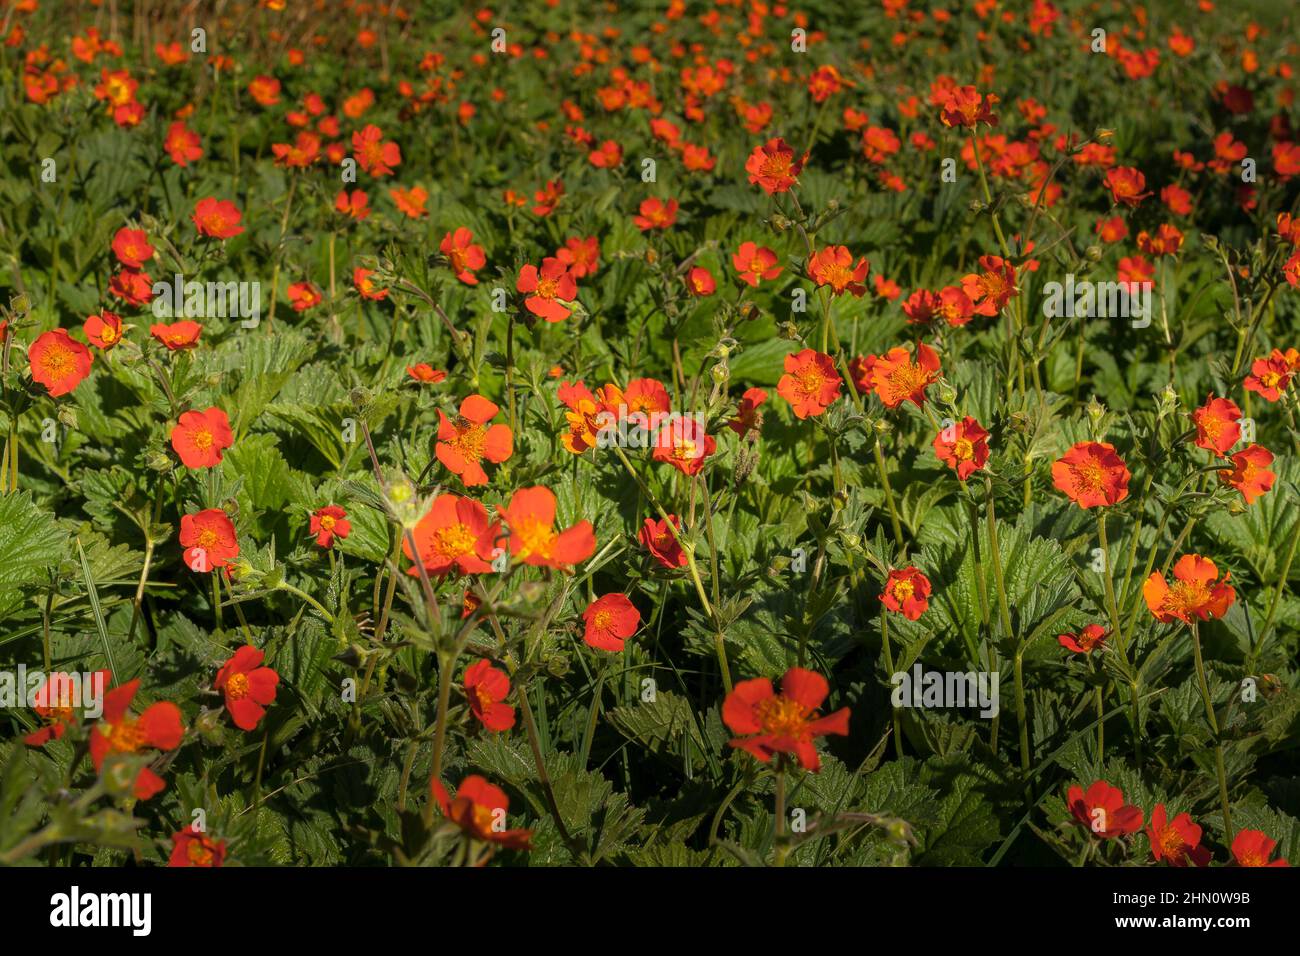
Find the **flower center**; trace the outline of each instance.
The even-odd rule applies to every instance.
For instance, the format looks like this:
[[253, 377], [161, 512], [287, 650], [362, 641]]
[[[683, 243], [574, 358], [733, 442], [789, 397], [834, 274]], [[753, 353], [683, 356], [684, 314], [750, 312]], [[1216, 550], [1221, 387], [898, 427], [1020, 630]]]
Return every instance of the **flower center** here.
[[1105, 475], [1104, 469], [1098, 461], [1091, 459], [1083, 463], [1071, 465], [1071, 470], [1076, 486], [1080, 491], [1095, 492], [1101, 491], [1104, 485]]
[[953, 445], [953, 455], [960, 460], [969, 460], [973, 458], [974, 454], [974, 447], [971, 441], [964, 437], [958, 437]]
[[535, 518], [528, 517], [523, 519], [511, 528], [512, 535], [520, 540], [519, 558], [525, 558], [534, 554], [550, 559], [557, 536], [552, 526], [544, 523]]
[[837, 264], [828, 267], [823, 270], [823, 276], [836, 292], [841, 291], [849, 284], [853, 277], [853, 272], [846, 266]]
[[789, 176], [792, 161], [792, 157], [782, 153], [768, 155], [761, 165], [760, 169], [763, 176], [776, 179], [783, 179]]
[[242, 673], [235, 673], [228, 678], [225, 688], [228, 697], [232, 700], [239, 700], [243, 698], [248, 694], [250, 687], [250, 683], [246, 674]]
[[335, 528], [337, 520], [334, 516], [328, 514], [320, 516], [320, 527], [326, 531], [331, 531]]
[[887, 381], [889, 390], [895, 403], [900, 402], [926, 387], [930, 381], [929, 373], [918, 365], [907, 363], [898, 366], [889, 373]]
[[471, 816], [473, 827], [477, 834], [484, 836], [493, 832], [494, 816], [491, 808], [478, 804], [474, 804], [471, 811]]
[[212, 432], [210, 430], [202, 429], [194, 432], [192, 439], [193, 445], [200, 450], [206, 451], [213, 445], [214, 439]]
[[145, 743], [145, 733], [138, 720], [127, 718], [115, 724], [111, 724], [107, 736], [111, 751], [116, 752], [135, 752]]
[[817, 368], [810, 366], [800, 371], [797, 376], [799, 392], [806, 397], [811, 397], [820, 393], [825, 382], [825, 378]]
[[215, 531], [209, 528], [204, 528], [199, 533], [197, 540], [198, 545], [206, 550], [210, 550], [218, 544], [218, 536]]
[[463, 523], [458, 523], [439, 529], [434, 533], [430, 549], [439, 556], [445, 559], [453, 559], [470, 552], [476, 543], [477, 537], [471, 529]]
[[535, 294], [540, 297], [549, 299], [556, 298], [558, 284], [556, 279], [550, 278], [540, 278]]
[[765, 733], [780, 737], [797, 737], [805, 730], [808, 711], [802, 704], [782, 696], [773, 696], [760, 702], [756, 708], [760, 723]]
[[892, 589], [895, 598], [900, 604], [905, 602], [914, 595], [915, 587], [911, 580], [896, 580], [893, 585]]
[[609, 609], [602, 609], [597, 611], [593, 618], [593, 627], [598, 630], [606, 631], [611, 629], [614, 615]]
[[466, 459], [475, 462], [480, 461], [483, 457], [487, 425], [474, 423], [460, 418], [457, 423], [457, 436], [450, 442]]
[[187, 847], [186, 853], [191, 864], [199, 866], [211, 866], [214, 857], [212, 853], [201, 838], [190, 841]]
[[1166, 607], [1188, 614], [1197, 610], [1204, 606], [1210, 600], [1210, 593], [1208, 588], [1203, 582], [1192, 582], [1178, 581], [1170, 589], [1165, 601]]
[[56, 345], [46, 350], [40, 361], [43, 368], [48, 375], [55, 378], [62, 377], [70, 373], [73, 368], [73, 362], [70, 350], [63, 345]]
[[1167, 827], [1158, 837], [1159, 842], [1166, 856], [1179, 857], [1183, 855], [1186, 843], [1179, 831], [1172, 827]]

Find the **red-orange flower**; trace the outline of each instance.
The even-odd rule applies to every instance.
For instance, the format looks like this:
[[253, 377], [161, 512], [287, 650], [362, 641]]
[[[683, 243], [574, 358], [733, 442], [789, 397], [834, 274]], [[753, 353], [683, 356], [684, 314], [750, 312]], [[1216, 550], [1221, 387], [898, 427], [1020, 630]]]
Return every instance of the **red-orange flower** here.
[[599, 239], [594, 236], [585, 238], [571, 237], [566, 240], [566, 245], [557, 250], [555, 257], [568, 266], [571, 275], [577, 280], [596, 273], [600, 256]]
[[752, 287], [757, 287], [761, 281], [775, 279], [782, 270], [778, 257], [772, 249], [758, 246], [753, 242], [745, 241], [731, 259], [741, 281]]
[[502, 424], [488, 424], [500, 411], [499, 407], [482, 396], [475, 394], [469, 396], [461, 403], [458, 416], [454, 419], [449, 418], [439, 409], [440, 424], [435, 452], [439, 461], [462, 480], [466, 487], [487, 484], [488, 478], [481, 463], [485, 458], [494, 463], [501, 463], [511, 457], [513, 436], [509, 426]]
[[728, 427], [743, 438], [751, 431], [759, 431], [761, 427], [762, 417], [759, 407], [768, 399], [768, 393], [763, 389], [755, 387], [746, 390], [743, 394], [737, 409], [737, 417], [727, 422]]
[[1057, 638], [1060, 645], [1075, 653], [1090, 654], [1104, 645], [1107, 635], [1104, 627], [1095, 623], [1087, 625], [1077, 634], [1060, 634]]
[[253, 99], [263, 106], [270, 106], [278, 103], [281, 87], [280, 81], [276, 78], [264, 75], [258, 75], [248, 84], [248, 92]]
[[886, 407], [894, 409], [905, 401], [910, 401], [920, 409], [924, 406], [927, 388], [938, 379], [941, 367], [938, 355], [924, 343], [917, 343], [915, 362], [904, 347], [894, 347], [882, 356], [868, 356], [864, 364], [869, 365], [870, 387]]
[[558, 205], [565, 193], [565, 188], [562, 181], [548, 181], [543, 189], [536, 191], [534, 195], [535, 204], [531, 212], [540, 217], [548, 216]]
[[335, 505], [327, 505], [314, 511], [310, 519], [310, 534], [314, 536], [318, 545], [327, 548], [331, 547], [336, 539], [343, 540], [350, 534], [351, 526], [347, 518], [347, 512], [342, 507]]
[[1199, 447], [1224, 455], [1239, 441], [1241, 433], [1239, 422], [1243, 413], [1234, 401], [1226, 398], [1215, 398], [1212, 392], [1207, 397], [1205, 404], [1194, 411], [1192, 417], [1196, 430], [1195, 444]]
[[384, 142], [382, 129], [370, 123], [363, 130], [354, 132], [352, 137], [353, 157], [366, 173], [376, 177], [389, 176], [402, 161], [400, 148], [395, 142]]
[[583, 638], [586, 644], [596, 649], [613, 652], [621, 652], [625, 646], [625, 641], [633, 635], [639, 627], [641, 618], [638, 609], [624, 593], [616, 592], [604, 595], [589, 604], [582, 615], [585, 626]]
[[186, 514], [181, 517], [179, 541], [184, 550], [183, 557], [186, 564], [193, 571], [201, 573], [224, 567], [240, 553], [234, 525], [222, 509], [207, 509], [194, 514]]
[[164, 148], [173, 162], [179, 166], [186, 167], [190, 163], [202, 158], [203, 152], [199, 135], [188, 128], [183, 121], [175, 121], [169, 126], [164, 143]]
[[680, 522], [676, 515], [670, 513], [665, 521], [646, 518], [638, 536], [640, 542], [660, 565], [670, 570], [685, 566], [689, 563], [686, 555], [673, 531], [669, 526], [670, 521], [673, 530], [680, 527]]
[[1220, 470], [1217, 474], [1221, 482], [1232, 487], [1241, 492], [1247, 505], [1253, 504], [1255, 500], [1270, 490], [1274, 485], [1276, 476], [1268, 467], [1274, 460], [1273, 454], [1259, 444], [1251, 444], [1241, 451], [1230, 456], [1232, 468]]
[[642, 201], [639, 207], [639, 214], [633, 217], [634, 224], [643, 232], [653, 229], [666, 230], [675, 224], [679, 206], [677, 200], [669, 199], [666, 203], [657, 198], [651, 197]]
[[122, 335], [122, 321], [119, 315], [104, 309], [101, 313], [88, 317], [83, 324], [83, 329], [89, 342], [99, 348], [105, 350], [111, 349], [121, 341]]
[[44, 386], [51, 396], [57, 397], [71, 392], [89, 375], [94, 356], [86, 346], [71, 338], [65, 329], [56, 329], [43, 333], [37, 337], [28, 350], [28, 357], [32, 379]]
[[426, 204], [428, 197], [428, 192], [422, 187], [417, 185], [409, 189], [393, 188], [389, 193], [394, 203], [403, 214], [410, 218], [417, 219], [428, 215]]
[[[82, 708], [85, 700], [86, 688], [76, 681], [84, 680], [84, 676], [61, 672], [46, 675], [44, 683], [37, 689], [32, 699], [33, 709], [42, 720], [44, 725], [35, 731], [24, 736], [24, 743], [31, 746], [44, 746], [48, 741], [61, 739], [68, 728], [79, 725], [77, 710]], [[90, 675], [90, 691], [94, 699], [101, 699], [110, 677], [110, 671], [100, 670]]]
[[238, 235], [245, 231], [243, 226], [239, 225], [242, 219], [242, 214], [233, 202], [209, 197], [200, 200], [196, 205], [191, 217], [199, 234], [218, 239], [227, 239]]
[[965, 86], [948, 89], [940, 102], [940, 118], [944, 125], [949, 127], [958, 126], [973, 129], [982, 122], [992, 127], [998, 125], [998, 119], [991, 109], [1000, 99], [992, 94], [980, 94], [975, 86]]
[[981, 427], [973, 417], [965, 416], [962, 421], [943, 429], [934, 439], [933, 447], [937, 457], [956, 471], [958, 478], [964, 481], [987, 462], [989, 451], [987, 440], [989, 433]]
[[1237, 865], [1244, 867], [1289, 867], [1289, 863], [1285, 858], [1269, 861], [1278, 841], [1270, 839], [1262, 830], [1244, 829], [1237, 832], [1230, 850]]
[[[491, 557], [490, 543], [485, 537], [489, 527], [487, 512], [482, 504], [471, 499], [443, 493], [436, 498], [428, 513], [420, 519], [412, 532], [422, 563], [430, 575], [444, 575], [454, 570], [473, 574], [490, 572], [491, 566], [480, 554], [481, 550]], [[407, 558], [414, 559], [409, 540], [404, 536], [403, 551]], [[414, 565], [406, 571], [410, 575], [418, 575], [418, 569]]]
[[435, 369], [427, 363], [418, 363], [412, 366], [407, 366], [406, 370], [409, 376], [418, 382], [430, 384], [436, 384], [446, 380], [446, 371]]
[[815, 772], [820, 769], [820, 759], [814, 743], [816, 737], [832, 734], [848, 735], [850, 710], [845, 707], [823, 717], [817, 713], [830, 691], [825, 678], [815, 672], [795, 667], [787, 671], [781, 682], [781, 693], [777, 695], [769, 678], [760, 678], [738, 682], [725, 699], [722, 710], [723, 721], [737, 737], [729, 742], [730, 746], [745, 750], [766, 764], [776, 754], [785, 753], [794, 754], [803, 768]]
[[577, 295], [577, 284], [566, 264], [554, 257], [545, 257], [540, 269], [530, 264], [522, 267], [516, 283], [517, 291], [526, 295], [524, 304], [528, 311], [548, 322], [558, 322], [568, 318], [573, 312], [562, 303], [574, 301]]
[[224, 694], [226, 708], [237, 727], [247, 732], [254, 731], [265, 713], [265, 708], [275, 701], [279, 679], [278, 673], [270, 667], [261, 666], [265, 652], [250, 645], [243, 645], [220, 668], [214, 682], [214, 688]]
[[979, 262], [982, 272], [965, 275], [960, 282], [962, 290], [974, 305], [973, 313], [988, 316], [998, 315], [1010, 299], [1018, 294], [1016, 286], [1016, 269], [1010, 262], [997, 255], [980, 256]]
[[769, 195], [788, 191], [792, 186], [796, 185], [806, 157], [797, 160], [793, 149], [780, 138], [775, 138], [755, 148], [747, 159], [745, 167], [751, 184], [757, 184]]
[[1076, 504], [1085, 509], [1105, 505], [1113, 505], [1127, 497], [1131, 474], [1111, 444], [1102, 442], [1079, 442], [1051, 466], [1054, 486], [1069, 496]]
[[202, 324], [188, 320], [182, 320], [171, 324], [154, 323], [150, 328], [150, 334], [170, 351], [174, 351], [193, 348], [197, 347], [202, 330]]
[[368, 204], [368, 194], [362, 190], [356, 189], [349, 194], [346, 190], [342, 190], [336, 195], [335, 206], [336, 211], [358, 221], [366, 219], [370, 215], [371, 210]]
[[[130, 705], [139, 687], [139, 678], [110, 690], [105, 694], [101, 721], [91, 730], [90, 753], [93, 765], [98, 773], [108, 755], [124, 753], [135, 754], [147, 749], [170, 751], [179, 746], [184, 733], [179, 709], [174, 703], [163, 701], [152, 704], [137, 717], [131, 716]], [[150, 767], [142, 767], [134, 781], [133, 792], [137, 800], [148, 800], [166, 787], [165, 782]]]
[[890, 570], [880, 599], [885, 607], [891, 611], [902, 614], [909, 620], [916, 620], [928, 609], [928, 600], [931, 593], [931, 582], [917, 567], [909, 566], [905, 568]]
[[1188, 813], [1184, 812], [1169, 820], [1164, 803], [1158, 803], [1153, 810], [1150, 821], [1146, 829], [1154, 859], [1158, 862], [1162, 860], [1173, 866], [1184, 867], [1188, 865], [1205, 866], [1210, 862], [1211, 854], [1209, 850], [1199, 845], [1203, 829], [1194, 823]]
[[695, 266], [690, 269], [685, 280], [687, 286], [692, 295], [700, 297], [711, 296], [716, 290], [716, 279], [705, 267]]
[[503, 671], [493, 666], [489, 660], [481, 659], [466, 669], [463, 681], [464, 692], [474, 715], [488, 730], [496, 732], [508, 730], [515, 724], [515, 708], [502, 702], [509, 695], [511, 687], [508, 675]]
[[1066, 802], [1074, 818], [1089, 829], [1095, 836], [1105, 839], [1135, 833], [1142, 827], [1143, 815], [1139, 807], [1124, 804], [1123, 791], [1102, 780], [1096, 780], [1085, 793], [1079, 785], [1071, 786], [1068, 791]]
[[684, 474], [695, 475], [701, 471], [707, 457], [713, 454], [716, 449], [716, 440], [705, 432], [703, 424], [693, 416], [674, 416], [659, 429], [655, 436], [652, 456], [655, 461], [667, 462]]
[[170, 435], [172, 448], [180, 458], [185, 467], [194, 469], [216, 467], [222, 460], [224, 450], [233, 444], [233, 435], [227, 414], [221, 408], [211, 407], [204, 411], [192, 410], [182, 413], [177, 425], [173, 426]]
[[440, 251], [446, 258], [450, 267], [460, 282], [470, 285], [476, 285], [479, 281], [473, 273], [485, 265], [486, 258], [482, 247], [473, 243], [473, 234], [467, 227], [459, 227], [453, 232], [446, 233], [440, 244]]
[[134, 230], [123, 226], [117, 231], [112, 242], [112, 250], [124, 267], [137, 270], [143, 267], [144, 262], [152, 258], [155, 250], [150, 244], [146, 233], [142, 230]]
[[124, 268], [113, 275], [109, 280], [108, 290], [111, 295], [126, 302], [131, 306], [140, 307], [148, 304], [153, 301], [152, 281], [148, 274], [140, 270], [133, 270]]
[[1146, 183], [1145, 176], [1134, 167], [1117, 167], [1107, 171], [1105, 182], [1111, 193], [1114, 203], [1133, 207], [1152, 194], [1145, 190]]
[[1295, 370], [1286, 360], [1282, 352], [1275, 348], [1269, 357], [1254, 360], [1251, 367], [1251, 374], [1245, 378], [1243, 385], [1246, 390], [1258, 393], [1269, 402], [1279, 401], [1282, 392], [1287, 389]]
[[865, 281], [869, 270], [869, 261], [865, 258], [860, 258], [855, 266], [851, 252], [844, 246], [830, 246], [817, 251], [808, 260], [808, 272], [818, 286], [829, 285], [834, 296], [848, 292], [858, 298], [866, 293]]
[[183, 349], [195, 349], [199, 344], [199, 337], [203, 332], [203, 327], [198, 323], [192, 323], [187, 318], [169, 325], [158, 323], [149, 326], [149, 334], [166, 346], [166, 350], [174, 352]]
[[504, 820], [510, 803], [503, 791], [478, 775], [470, 775], [463, 780], [455, 797], [451, 797], [440, 781], [431, 780], [431, 790], [444, 817], [459, 826], [467, 837], [512, 849], [526, 850], [530, 848], [531, 831], [524, 829], [504, 830]]
[[211, 868], [220, 867], [224, 862], [226, 851], [225, 841], [214, 841], [202, 832], [196, 832], [189, 826], [171, 836], [174, 845], [168, 863], [168, 867], [200, 867]]
[[1143, 585], [1143, 596], [1149, 608], [1159, 622], [1168, 623], [1179, 620], [1190, 624], [1194, 618], [1202, 620], [1220, 618], [1235, 601], [1235, 592], [1229, 583], [1230, 574], [1225, 574], [1219, 581], [1217, 567], [1210, 559], [1190, 554], [1180, 558], [1173, 568], [1174, 584], [1168, 584], [1161, 573], [1154, 571]]
[[509, 529], [509, 550], [514, 558], [527, 564], [566, 570], [588, 559], [595, 552], [596, 544], [591, 522], [583, 520], [558, 533], [554, 526], [557, 502], [553, 492], [542, 486], [534, 486], [515, 491], [506, 509], [500, 509], [499, 514]]
[[819, 416], [838, 398], [842, 383], [831, 356], [811, 349], [805, 349], [797, 353], [787, 355], [784, 360], [785, 373], [778, 382], [778, 394], [789, 402], [796, 417], [800, 419]]
[[287, 289], [287, 297], [293, 309], [298, 312], [302, 312], [322, 302], [322, 294], [309, 282], [304, 281], [290, 284]]

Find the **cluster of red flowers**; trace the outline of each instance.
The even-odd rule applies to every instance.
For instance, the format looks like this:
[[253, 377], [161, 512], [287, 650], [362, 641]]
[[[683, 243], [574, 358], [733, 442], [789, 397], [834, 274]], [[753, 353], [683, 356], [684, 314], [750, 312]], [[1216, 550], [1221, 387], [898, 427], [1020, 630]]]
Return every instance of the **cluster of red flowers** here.
[[[1079, 785], [1070, 786], [1066, 798], [1066, 804], [1073, 818], [1099, 840], [1110, 840], [1135, 834], [1143, 828], [1143, 811], [1137, 806], [1125, 804], [1122, 790], [1098, 779], [1085, 790]], [[1170, 818], [1165, 803], [1156, 803], [1145, 830], [1153, 860], [1177, 867], [1207, 866], [1212, 858], [1211, 850], [1201, 845], [1203, 831], [1185, 811]], [[1232, 862], [1240, 867], [1288, 867], [1287, 859], [1271, 859], [1277, 842], [1258, 829], [1242, 829], [1235, 834], [1230, 847]]]

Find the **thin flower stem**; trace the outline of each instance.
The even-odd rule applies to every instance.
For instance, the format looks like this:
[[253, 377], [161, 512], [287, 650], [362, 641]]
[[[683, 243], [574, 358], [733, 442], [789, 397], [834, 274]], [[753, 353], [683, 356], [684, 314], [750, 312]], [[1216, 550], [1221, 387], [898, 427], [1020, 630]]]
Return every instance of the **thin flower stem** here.
[[637, 483], [641, 491], [652, 504], [681, 549], [688, 562], [688, 569], [703, 609], [714, 625], [716, 651], [726, 693], [731, 693], [733, 686], [725, 646], [725, 641], [715, 610], [706, 593], [695, 557], [693, 546], [682, 537], [663, 506], [633, 466], [620, 447], [616, 444], [611, 446], [627, 471]]
[[314, 598], [310, 595], [285, 581], [282, 581], [277, 585], [278, 589], [283, 590], [300, 598], [305, 601], [318, 611], [332, 626], [335, 622], [335, 617], [328, 611]]
[[1262, 648], [1264, 639], [1271, 628], [1280, 604], [1281, 596], [1287, 585], [1290, 572], [1300, 538], [1300, 528], [1292, 529], [1290, 544], [1279, 575], [1265, 620], [1247, 658], [1247, 672], [1253, 670], [1255, 663]]
[[1120, 627], [1113, 582], [1111, 571], [1110, 557], [1106, 529], [1106, 519], [1104, 511], [1099, 510], [1097, 517], [1099, 542], [1103, 553], [1103, 568], [1102, 572], [1108, 613], [1111, 621], [1112, 634], [1118, 634]]
[[223, 631], [223, 624], [218, 576], [221, 571], [214, 569], [211, 574], [211, 580], [212, 602], [215, 627], [218, 632]]
[[1017, 699], [1017, 712], [1019, 727], [1019, 742], [1022, 774], [1028, 775], [1031, 769], [1030, 746], [1028, 730], [1028, 718], [1023, 673], [1023, 654], [1026, 646], [1022, 644], [1017, 651], [1014, 658], [1014, 672], [1015, 688]]
[[[882, 653], [885, 661], [887, 676], [891, 677], [895, 672], [889, 635], [888, 618], [889, 610], [882, 604], [880, 613], [881, 619]], [[891, 716], [896, 757], [901, 760], [903, 756], [903, 751], [901, 735], [901, 724], [898, 710], [893, 704], [891, 694]]]
[[[1000, 553], [1000, 547], [997, 531], [995, 507], [992, 479], [986, 477], [985, 484], [987, 499], [987, 525], [1001, 620], [1008, 639], [1014, 638], [1006, 593]], [[990, 747], [996, 753], [1000, 719], [1000, 715], [995, 715], [992, 720], [990, 731]], [[994, 643], [990, 636], [989, 643], [990, 670], [996, 670], [998, 663], [997, 655]]]
[[1222, 743], [1219, 737], [1219, 730], [1205, 669], [1199, 635], [1198, 624], [1194, 619], [1191, 623], [1191, 631], [1195, 665], [1200, 691], [1205, 707], [1208, 722], [1215, 739], [1216, 772], [1218, 780], [1220, 800], [1226, 837], [1225, 842], [1231, 845], [1233, 834]]
[[[441, 775], [446, 735], [446, 728], [455, 660], [455, 654], [443, 652], [438, 655], [439, 681], [437, 708], [435, 722], [431, 776], [431, 781], [440, 781]], [[434, 802], [431, 798], [425, 804], [423, 811], [424, 822], [427, 828], [431, 828], [433, 820], [433, 806]]]
[[1012, 623], [1006, 594], [997, 529], [993, 488], [991, 479], [986, 478], [987, 512], [986, 516], [989, 535], [990, 550], [993, 567], [1001, 620], [1008, 639], [1013, 637]]
[[785, 845], [786, 781], [784, 758], [780, 756], [777, 760], [775, 772], [775, 834], [774, 865], [783, 868], [788, 849]]
[[897, 544], [901, 552], [905, 552], [906, 548], [903, 534], [892, 490], [887, 473], [879, 439], [873, 444], [873, 451], [878, 473], [882, 483], [886, 502], [890, 517], [892, 530]]
[[538, 732], [528, 696], [526, 687], [522, 687], [518, 695], [520, 710], [535, 763], [538, 777], [548, 804], [548, 808], [564, 842], [576, 859], [580, 858], [580, 851], [562, 818], [546, 766]]

